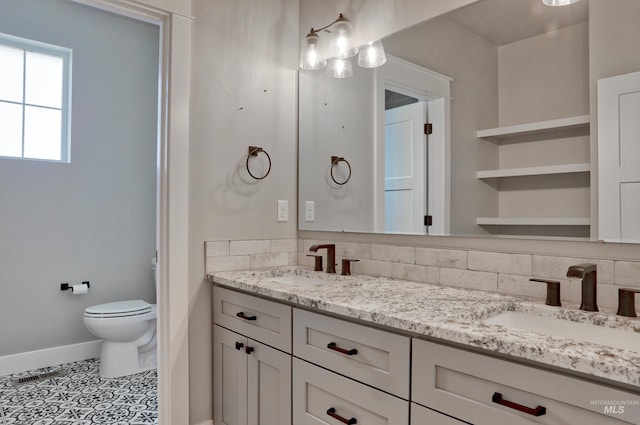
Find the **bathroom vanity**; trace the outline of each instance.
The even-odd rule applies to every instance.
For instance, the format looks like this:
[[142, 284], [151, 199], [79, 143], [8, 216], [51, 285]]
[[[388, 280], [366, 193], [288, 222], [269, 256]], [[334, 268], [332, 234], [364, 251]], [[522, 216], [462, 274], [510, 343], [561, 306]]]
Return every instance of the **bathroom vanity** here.
[[[210, 274], [207, 278], [215, 284], [213, 297], [214, 361], [214, 419], [216, 424], [276, 423], [281, 424], [463, 424], [640, 424], [640, 343], [640, 320], [599, 313], [585, 313], [574, 308], [551, 307], [526, 299], [499, 294], [367, 276], [336, 276], [293, 267]], [[590, 342], [590, 336], [577, 329], [571, 337], [521, 329], [493, 319], [505, 314], [513, 314], [559, 325], [551, 327], [561, 333], [564, 322], [602, 330], [605, 337], [613, 331], [613, 346], [621, 334], [626, 341], [617, 347]]]

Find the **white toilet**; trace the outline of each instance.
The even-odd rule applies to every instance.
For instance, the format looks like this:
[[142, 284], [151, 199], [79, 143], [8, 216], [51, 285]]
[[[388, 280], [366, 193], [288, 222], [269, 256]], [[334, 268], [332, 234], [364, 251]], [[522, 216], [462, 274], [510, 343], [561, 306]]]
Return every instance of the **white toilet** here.
[[[156, 305], [140, 300], [130, 300], [96, 305], [85, 309], [84, 322], [89, 331], [103, 341], [99, 370], [100, 377], [112, 378], [139, 373], [157, 368], [157, 341], [156, 322], [157, 314]], [[157, 266], [153, 258], [152, 263], [155, 279]]]

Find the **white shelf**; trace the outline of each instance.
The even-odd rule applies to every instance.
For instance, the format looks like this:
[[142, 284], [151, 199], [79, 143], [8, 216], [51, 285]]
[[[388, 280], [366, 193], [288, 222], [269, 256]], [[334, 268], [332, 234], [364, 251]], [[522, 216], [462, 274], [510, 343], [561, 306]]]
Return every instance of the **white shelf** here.
[[475, 222], [479, 225], [497, 225], [520, 226], [586, 226], [590, 225], [590, 219], [582, 217], [555, 217], [533, 218], [509, 217], [477, 217]]
[[569, 164], [546, 166], [530, 167], [522, 168], [504, 169], [486, 170], [477, 172], [477, 178], [482, 179], [506, 177], [529, 176], [556, 174], [576, 173], [589, 172], [590, 170], [590, 163], [578, 163], [576, 164]]
[[481, 130], [477, 131], [477, 137], [492, 140], [498, 140], [503, 138], [528, 135], [542, 133], [559, 130], [566, 130], [576, 128], [588, 128], [590, 121], [589, 115], [576, 116], [552, 120], [502, 127]]

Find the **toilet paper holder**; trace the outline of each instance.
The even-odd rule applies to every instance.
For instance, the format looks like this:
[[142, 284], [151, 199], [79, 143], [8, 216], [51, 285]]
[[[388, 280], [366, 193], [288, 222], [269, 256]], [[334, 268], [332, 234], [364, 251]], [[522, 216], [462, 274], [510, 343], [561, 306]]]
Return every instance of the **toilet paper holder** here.
[[[61, 283], [60, 286], [60, 290], [64, 291], [65, 290], [69, 290], [71, 289], [73, 285], [69, 285], [69, 283]], [[83, 284], [84, 284], [89, 288], [90, 286], [90, 281], [84, 281], [80, 283]]]

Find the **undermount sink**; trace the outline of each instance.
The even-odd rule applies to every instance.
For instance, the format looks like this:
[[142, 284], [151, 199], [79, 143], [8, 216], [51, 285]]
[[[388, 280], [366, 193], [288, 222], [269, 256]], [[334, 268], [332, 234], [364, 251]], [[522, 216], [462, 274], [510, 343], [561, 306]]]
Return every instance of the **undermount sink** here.
[[307, 276], [303, 275], [293, 274], [292, 275], [278, 276], [269, 278], [268, 280], [278, 283], [291, 284], [295, 285], [310, 286], [325, 284], [327, 281], [316, 277]]
[[553, 317], [547, 317], [528, 312], [517, 312], [507, 311], [481, 321], [486, 324], [500, 325], [506, 328], [529, 331], [548, 336], [567, 338], [582, 342], [595, 344], [638, 352], [640, 352], [640, 333], [632, 330], [625, 330], [572, 321]]

